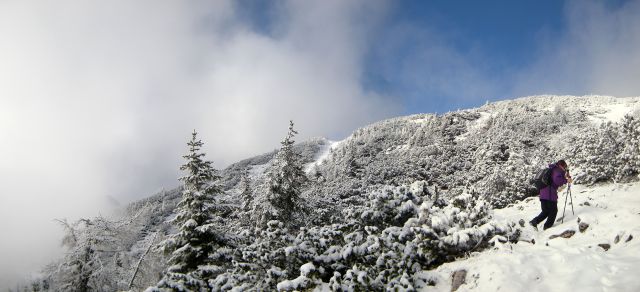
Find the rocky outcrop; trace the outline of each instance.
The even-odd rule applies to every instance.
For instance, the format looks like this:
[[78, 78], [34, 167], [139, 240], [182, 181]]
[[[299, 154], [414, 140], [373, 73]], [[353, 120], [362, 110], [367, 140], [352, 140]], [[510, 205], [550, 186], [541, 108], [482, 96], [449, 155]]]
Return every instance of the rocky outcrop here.
[[451, 290], [452, 292], [457, 290], [461, 285], [465, 283], [465, 282], [467, 271], [463, 269], [464, 270], [459, 270], [455, 271], [452, 275], [452, 286]]
[[606, 251], [608, 251], [610, 248], [611, 247], [610, 244], [598, 244], [598, 246], [600, 246], [602, 248]]
[[551, 239], [553, 239], [559, 237], [565, 238], [569, 238], [573, 236], [576, 232], [573, 230], [567, 230], [558, 235], [552, 235], [548, 238]]
[[579, 231], [582, 233], [584, 233], [589, 226], [589, 224], [585, 222], [580, 222], [578, 228], [579, 226]]

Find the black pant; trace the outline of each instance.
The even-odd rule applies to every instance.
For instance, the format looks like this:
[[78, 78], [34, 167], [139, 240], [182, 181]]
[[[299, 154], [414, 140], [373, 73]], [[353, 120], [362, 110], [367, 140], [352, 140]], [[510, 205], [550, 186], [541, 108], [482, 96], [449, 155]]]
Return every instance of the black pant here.
[[541, 204], [542, 212], [536, 217], [530, 221], [535, 225], [536, 225], [543, 221], [545, 218], [547, 219], [544, 225], [544, 229], [552, 227], [554, 223], [557, 213], [558, 209], [557, 208], [557, 201], [544, 200], [542, 199], [540, 200]]

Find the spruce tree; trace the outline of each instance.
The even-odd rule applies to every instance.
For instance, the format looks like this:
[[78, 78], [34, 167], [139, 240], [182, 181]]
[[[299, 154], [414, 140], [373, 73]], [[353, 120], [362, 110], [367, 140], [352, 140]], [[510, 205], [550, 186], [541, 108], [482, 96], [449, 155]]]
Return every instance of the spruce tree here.
[[267, 199], [275, 211], [275, 214], [271, 214], [271, 219], [279, 220], [283, 222], [290, 223], [296, 210], [300, 207], [300, 196], [303, 186], [307, 180], [306, 175], [302, 168], [301, 155], [293, 151], [294, 139], [294, 135], [298, 134], [294, 129], [294, 122], [290, 121], [289, 131], [286, 137], [281, 143], [281, 147], [274, 160], [274, 162], [269, 172], [267, 181], [268, 187]]
[[249, 211], [253, 203], [253, 192], [251, 188], [251, 181], [249, 177], [248, 168], [246, 168], [241, 172], [240, 191], [241, 191], [240, 195], [242, 203], [242, 211]]
[[216, 247], [222, 245], [222, 238], [214, 226], [215, 217], [214, 212], [216, 205], [215, 197], [223, 192], [217, 182], [220, 177], [212, 166], [212, 162], [204, 160], [205, 154], [201, 152], [202, 142], [197, 139], [197, 133], [194, 129], [191, 141], [188, 142], [189, 152], [185, 157], [186, 163], [179, 168], [187, 173], [179, 180], [183, 182], [182, 200], [177, 204], [177, 215], [173, 222], [178, 231], [162, 243], [162, 248], [167, 252], [172, 252], [169, 261], [170, 266], [165, 276], [158, 285], [160, 291], [170, 290], [175, 291], [186, 291], [207, 289], [206, 278], [210, 275], [203, 275], [199, 267], [210, 264], [211, 260], [210, 255], [214, 254]]

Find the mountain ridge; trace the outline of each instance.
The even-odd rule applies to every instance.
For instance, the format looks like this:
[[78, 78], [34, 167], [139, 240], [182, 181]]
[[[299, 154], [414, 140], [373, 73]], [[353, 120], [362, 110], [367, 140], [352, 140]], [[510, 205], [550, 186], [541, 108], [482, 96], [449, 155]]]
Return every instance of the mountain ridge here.
[[[371, 265], [367, 258], [384, 257], [369, 238], [377, 240], [393, 235], [394, 240], [384, 239], [389, 252], [404, 254], [396, 245], [419, 246], [429, 254], [420, 256], [412, 251], [405, 255], [413, 258], [410, 262], [426, 269], [454, 260], [457, 255], [479, 247], [486, 248], [493, 236], [504, 236], [516, 242], [523, 231], [511, 223], [492, 220], [491, 209], [508, 207], [536, 194], [528, 180], [537, 169], [559, 158], [567, 158], [577, 183], [590, 184], [601, 182], [637, 180], [640, 171], [638, 138], [640, 105], [640, 97], [620, 98], [604, 96], [535, 96], [491, 103], [476, 108], [440, 114], [420, 114], [391, 118], [355, 130], [349, 137], [337, 142], [321, 138], [315, 138], [296, 144], [293, 149], [301, 155], [309, 180], [301, 195], [306, 208], [292, 224], [303, 227], [297, 237], [332, 242], [341, 249], [342, 258], [321, 253], [327, 246], [317, 246], [312, 250], [297, 246], [306, 253], [316, 253], [313, 263], [338, 272], [339, 277], [327, 273], [301, 278], [305, 284], [331, 281], [340, 288], [346, 282], [371, 288], [381, 285], [420, 286], [430, 282], [415, 272], [405, 279], [401, 272], [409, 263], [388, 259], [399, 267], [388, 271], [370, 265], [371, 272], [387, 279], [381, 282], [372, 273], [371, 284], [358, 283], [347, 275], [361, 272], [348, 264]], [[266, 172], [276, 152], [274, 151], [239, 161], [220, 171], [224, 195], [218, 198], [219, 226], [229, 234], [229, 240], [241, 242], [245, 252], [262, 254], [266, 258], [275, 257], [289, 245], [296, 246], [295, 231], [276, 224], [256, 233], [253, 211], [241, 210], [241, 173], [248, 168], [250, 175], [250, 186], [257, 202], [264, 201]], [[156, 242], [174, 230], [168, 222], [181, 195], [178, 187], [130, 204], [123, 215], [119, 248], [126, 251], [118, 254], [120, 265], [107, 274], [120, 273], [123, 279], [129, 277], [136, 262], [145, 266], [147, 273], [139, 275], [132, 287], [142, 288], [154, 284], [156, 274], [164, 269], [162, 255], [150, 255], [145, 259], [141, 250], [154, 244], [149, 234], [159, 235]], [[290, 281], [307, 257], [300, 255], [278, 279], [286, 282], [244, 282], [237, 272], [256, 274], [256, 278], [265, 277], [262, 272], [235, 268], [221, 275], [229, 285], [265, 285], [275, 290], [275, 284], [291, 287], [302, 283]], [[270, 232], [282, 236], [281, 241], [260, 237]], [[370, 247], [357, 251], [360, 256], [353, 258], [354, 244]], [[338, 230], [347, 230], [362, 237], [341, 236]], [[82, 234], [100, 234], [87, 225]], [[49, 271], [50, 279], [55, 279], [55, 273]], [[274, 250], [265, 250], [264, 246], [272, 246]], [[411, 234], [403, 239], [402, 233]]]

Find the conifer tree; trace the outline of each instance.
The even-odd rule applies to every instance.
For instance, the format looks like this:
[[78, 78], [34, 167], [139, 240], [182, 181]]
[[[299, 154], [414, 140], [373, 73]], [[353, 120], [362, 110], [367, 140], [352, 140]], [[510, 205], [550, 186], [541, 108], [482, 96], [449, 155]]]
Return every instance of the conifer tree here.
[[116, 285], [115, 272], [109, 262], [115, 259], [112, 251], [118, 249], [118, 243], [116, 239], [116, 231], [112, 223], [99, 217], [92, 219], [83, 219], [70, 223], [65, 220], [56, 220], [64, 226], [66, 232], [62, 242], [68, 249], [66, 256], [59, 266], [54, 270], [51, 290], [59, 291], [78, 292], [99, 290]]
[[241, 174], [240, 189], [241, 193], [240, 195], [242, 203], [242, 210], [246, 212], [250, 210], [253, 203], [253, 192], [251, 188], [251, 181], [249, 177], [248, 168], [245, 168]]
[[302, 168], [301, 155], [293, 151], [293, 146], [295, 142], [293, 139], [295, 134], [299, 134], [294, 129], [294, 122], [290, 121], [289, 131], [285, 139], [281, 142], [282, 146], [276, 156], [273, 164], [269, 172], [267, 181], [268, 187], [267, 199], [275, 211], [275, 214], [271, 214], [272, 219], [276, 219], [285, 222], [291, 222], [294, 213], [300, 206], [300, 196], [303, 186], [307, 180], [306, 175]]
[[208, 275], [203, 275], [198, 268], [210, 264], [210, 257], [215, 251], [216, 247], [222, 245], [222, 238], [214, 225], [216, 201], [215, 197], [223, 192], [217, 182], [220, 177], [212, 166], [212, 162], [204, 160], [205, 154], [201, 152], [202, 142], [197, 139], [197, 133], [194, 129], [191, 141], [188, 142], [189, 152], [185, 157], [186, 163], [179, 168], [187, 173], [179, 179], [183, 182], [182, 200], [178, 204], [177, 215], [173, 222], [178, 231], [162, 243], [162, 249], [171, 253], [169, 260], [170, 266], [165, 276], [158, 285], [160, 291], [170, 290], [175, 291], [186, 291], [206, 289], [207, 285], [205, 281]]

